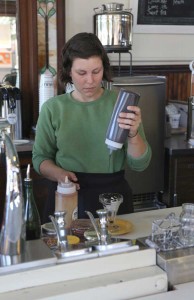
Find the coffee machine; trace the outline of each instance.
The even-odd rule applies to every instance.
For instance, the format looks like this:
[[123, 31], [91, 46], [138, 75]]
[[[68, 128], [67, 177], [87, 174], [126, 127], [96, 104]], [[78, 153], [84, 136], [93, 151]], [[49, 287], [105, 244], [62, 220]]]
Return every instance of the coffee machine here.
[[0, 118], [6, 119], [9, 123], [11, 128], [11, 136], [13, 140], [18, 140], [22, 139], [22, 130], [21, 109], [21, 94], [20, 90], [16, 87], [8, 84], [0, 84]]

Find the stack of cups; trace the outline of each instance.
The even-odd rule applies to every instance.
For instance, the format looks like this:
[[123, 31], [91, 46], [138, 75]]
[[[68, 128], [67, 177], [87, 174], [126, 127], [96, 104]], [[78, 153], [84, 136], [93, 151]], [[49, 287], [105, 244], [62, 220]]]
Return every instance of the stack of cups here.
[[169, 119], [171, 127], [172, 128], [179, 128], [180, 118], [181, 114], [177, 113], [178, 114], [169, 114]]
[[40, 80], [39, 93], [39, 113], [40, 111], [42, 106], [44, 102], [48, 100], [50, 98], [54, 96], [54, 82], [52, 73], [47, 69], [46, 70], [44, 74], [41, 74]]

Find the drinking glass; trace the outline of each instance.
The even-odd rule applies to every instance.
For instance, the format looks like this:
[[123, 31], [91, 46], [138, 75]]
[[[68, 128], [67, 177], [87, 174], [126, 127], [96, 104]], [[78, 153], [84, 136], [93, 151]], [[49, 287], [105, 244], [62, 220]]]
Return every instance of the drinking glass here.
[[102, 203], [104, 209], [107, 211], [108, 215], [108, 228], [111, 233], [112, 233], [119, 229], [119, 226], [115, 224], [115, 219], [120, 205], [123, 201], [123, 197], [121, 194], [117, 193], [104, 193], [99, 195], [99, 199], [100, 203]]
[[166, 218], [162, 219], [157, 219], [152, 222], [152, 240], [160, 249], [161, 250], [165, 251], [172, 250], [179, 248], [180, 248], [179, 238], [179, 234], [180, 226], [179, 217], [176, 217], [174, 213], [170, 213]]
[[194, 246], [194, 203], [185, 203], [183, 204], [182, 205], [182, 211], [180, 215], [180, 224], [181, 222], [180, 237], [181, 243], [186, 247]]

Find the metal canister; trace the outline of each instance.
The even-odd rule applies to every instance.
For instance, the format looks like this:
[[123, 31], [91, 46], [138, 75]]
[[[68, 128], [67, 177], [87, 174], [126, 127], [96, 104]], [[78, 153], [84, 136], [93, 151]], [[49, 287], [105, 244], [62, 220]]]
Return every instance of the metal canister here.
[[124, 4], [116, 3], [110, 3], [108, 4], [104, 4], [100, 7], [94, 8], [95, 15], [94, 16], [94, 32], [98, 37], [105, 48], [112, 50], [117, 50], [122, 52], [124, 50], [130, 50], [132, 47], [132, 36], [133, 16], [129, 9], [123, 9]]
[[6, 84], [0, 84], [0, 118], [4, 118], [8, 121], [12, 128], [11, 130], [12, 132], [12, 139], [21, 139], [22, 137], [22, 126], [21, 105], [21, 93], [19, 89], [17, 87]]

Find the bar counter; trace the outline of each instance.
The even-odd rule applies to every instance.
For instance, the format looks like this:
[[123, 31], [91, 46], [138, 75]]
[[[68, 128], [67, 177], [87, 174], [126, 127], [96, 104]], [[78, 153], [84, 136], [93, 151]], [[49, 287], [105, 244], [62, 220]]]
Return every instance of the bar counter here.
[[[155, 265], [152, 259], [155, 249], [148, 249], [146, 259], [138, 262], [138, 251], [113, 255], [96, 259], [92, 259], [74, 262], [59, 264], [51, 266], [47, 266], [0, 276], [0, 299], [46, 299], [61, 299], [65, 297], [69, 299], [83, 299], [87, 300], [96, 299], [104, 299], [108, 300], [115, 299], [133, 299], [133, 295], [130, 289], [130, 282], [123, 282], [120, 278], [122, 272], [122, 268], [125, 269], [125, 275], [135, 271], [126, 269], [133, 264], [144, 264], [151, 259], [151, 264]], [[170, 212], [174, 212], [178, 217], [181, 211], [181, 206], [175, 208], [171, 208], [141, 212], [119, 216], [119, 218], [130, 221], [133, 225], [132, 231], [120, 237], [124, 238], [133, 239], [150, 235], [152, 220], [160, 218], [165, 218]], [[173, 290], [152, 295], [147, 294], [147, 296], [142, 295], [141, 299], [148, 300], [148, 299], [167, 300], [193, 299], [194, 289], [194, 282], [176, 285]], [[144, 284], [144, 278], [141, 285], [146, 287]], [[136, 282], [133, 281], [133, 288]]]

